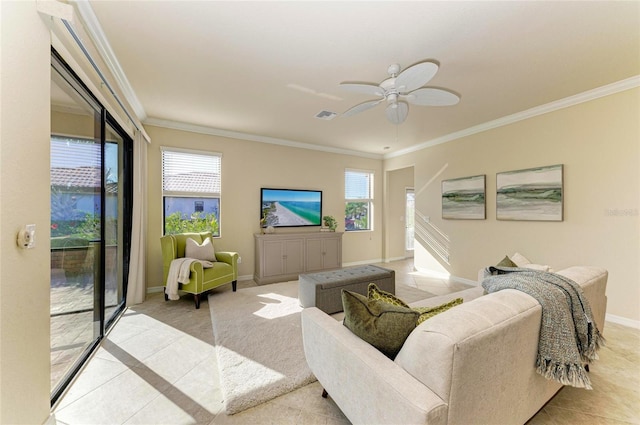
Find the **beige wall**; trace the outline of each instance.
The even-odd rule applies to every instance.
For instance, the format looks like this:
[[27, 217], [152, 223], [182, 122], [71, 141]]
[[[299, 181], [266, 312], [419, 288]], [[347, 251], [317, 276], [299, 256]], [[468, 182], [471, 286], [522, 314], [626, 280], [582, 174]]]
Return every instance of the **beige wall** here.
[[414, 180], [414, 167], [407, 167], [396, 170], [390, 170], [386, 171], [385, 212], [385, 261], [391, 261], [411, 257], [414, 253], [405, 251], [405, 246], [406, 222], [405, 218], [406, 212], [406, 188], [413, 188]]
[[[50, 248], [49, 236], [50, 214], [49, 162], [50, 42], [49, 32], [41, 16], [36, 12], [36, 1], [12, 2], [1, 1], [0, 6], [0, 141], [0, 251], [0, 424], [37, 424], [45, 422], [49, 414], [50, 378], [50, 326], [49, 322]], [[36, 224], [36, 247], [29, 250], [19, 249], [16, 244], [16, 236], [19, 229], [26, 224]]]
[[51, 111], [51, 133], [66, 136], [71, 136], [93, 138], [95, 131], [95, 121], [93, 117], [88, 115], [56, 111]]
[[[323, 190], [323, 214], [335, 216], [339, 223], [338, 231], [344, 231], [344, 168], [352, 168], [375, 171], [374, 232], [351, 232], [343, 236], [343, 263], [348, 264], [381, 261], [382, 254], [382, 161], [347, 155], [342, 155], [311, 150], [227, 138], [159, 127], [145, 126], [152, 140], [148, 153], [148, 236], [147, 287], [162, 286], [162, 264], [159, 240], [162, 234], [161, 155], [160, 146], [175, 147], [222, 153], [221, 237], [214, 241], [217, 250], [238, 251], [242, 259], [238, 274], [242, 278], [252, 277], [254, 272], [254, 241], [253, 234], [259, 232], [260, 204], [260, 187], [311, 189]], [[281, 228], [276, 232], [301, 232], [305, 228]], [[309, 228], [315, 232], [319, 228]]]
[[[640, 123], [640, 89], [633, 89], [432, 147], [400, 157], [386, 160], [385, 168], [396, 168], [415, 163], [416, 209], [426, 216], [450, 238], [450, 265], [440, 262], [452, 275], [475, 280], [478, 269], [497, 262], [506, 255], [518, 251], [535, 263], [548, 264], [557, 270], [573, 265], [592, 265], [606, 268], [610, 272], [608, 287], [608, 314], [636, 321], [640, 320], [640, 219], [639, 215], [640, 177]], [[564, 222], [497, 221], [495, 210], [496, 172], [554, 164], [564, 164]], [[441, 220], [441, 180], [486, 173], [487, 179], [487, 220]], [[425, 265], [428, 259], [419, 257], [416, 250], [416, 265]]]

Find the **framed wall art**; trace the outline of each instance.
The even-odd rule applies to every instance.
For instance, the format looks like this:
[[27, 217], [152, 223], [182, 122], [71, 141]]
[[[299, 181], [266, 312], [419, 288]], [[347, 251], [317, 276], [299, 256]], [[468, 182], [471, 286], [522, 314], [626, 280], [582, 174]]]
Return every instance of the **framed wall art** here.
[[485, 201], [486, 179], [485, 175], [474, 176], [452, 179], [442, 181], [442, 219], [476, 219], [481, 220], [486, 218], [486, 205]]
[[499, 173], [496, 176], [496, 219], [501, 220], [548, 221], [563, 221], [563, 165], [556, 165], [533, 168]]

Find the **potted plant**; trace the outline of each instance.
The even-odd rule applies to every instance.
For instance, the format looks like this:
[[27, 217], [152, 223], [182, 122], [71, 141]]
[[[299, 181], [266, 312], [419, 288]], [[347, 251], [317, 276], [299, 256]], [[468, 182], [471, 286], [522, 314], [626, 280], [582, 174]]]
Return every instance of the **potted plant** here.
[[323, 222], [325, 227], [329, 228], [330, 231], [335, 231], [336, 227], [337, 227], [337, 223], [336, 219], [332, 216], [327, 215], [323, 217]]

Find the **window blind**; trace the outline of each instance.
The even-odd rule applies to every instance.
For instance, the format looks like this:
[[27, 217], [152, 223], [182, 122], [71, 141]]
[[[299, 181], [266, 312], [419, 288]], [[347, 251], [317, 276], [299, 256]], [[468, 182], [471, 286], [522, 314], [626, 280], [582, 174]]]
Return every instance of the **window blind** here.
[[371, 179], [372, 173], [367, 171], [345, 170], [345, 199], [371, 199], [372, 188]]
[[221, 155], [214, 153], [210, 154], [163, 149], [162, 154], [162, 176], [163, 192], [176, 193], [200, 193], [219, 194], [221, 191]]

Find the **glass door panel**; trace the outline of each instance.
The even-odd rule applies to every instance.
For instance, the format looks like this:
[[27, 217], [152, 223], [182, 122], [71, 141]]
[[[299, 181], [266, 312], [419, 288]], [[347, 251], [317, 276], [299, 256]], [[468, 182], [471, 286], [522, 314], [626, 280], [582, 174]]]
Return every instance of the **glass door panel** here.
[[122, 249], [124, 242], [124, 220], [118, 219], [124, 216], [124, 197], [123, 183], [126, 179], [123, 173], [124, 169], [123, 165], [124, 155], [123, 140], [116, 130], [107, 124], [106, 131], [106, 140], [104, 152], [105, 158], [104, 176], [105, 186], [105, 310], [105, 321], [108, 323], [115, 318], [120, 309], [124, 304], [124, 273]]
[[51, 197], [51, 303], [50, 308], [51, 322], [51, 390], [55, 390], [79, 361], [85, 351], [100, 338], [100, 319], [95, 310], [100, 278], [100, 249], [101, 173], [102, 153], [100, 139], [95, 140], [101, 112], [77, 91], [57, 70], [53, 67], [51, 91]]

